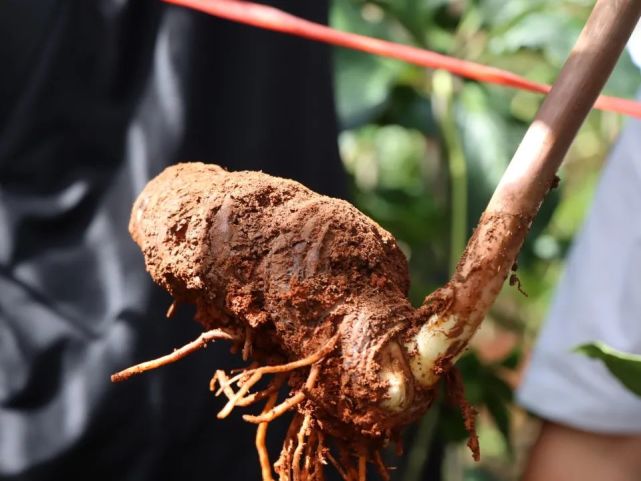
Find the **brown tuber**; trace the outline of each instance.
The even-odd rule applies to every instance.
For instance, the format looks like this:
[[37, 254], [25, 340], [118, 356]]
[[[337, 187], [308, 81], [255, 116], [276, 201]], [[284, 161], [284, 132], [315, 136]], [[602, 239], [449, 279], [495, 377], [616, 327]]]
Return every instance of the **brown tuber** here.
[[[342, 460], [340, 470], [358, 476], [359, 462], [350, 463], [351, 455], [374, 461], [376, 451], [399, 434], [399, 430], [422, 414], [432, 402], [437, 375], [448, 369], [453, 357], [444, 346], [442, 355], [429, 366], [424, 363], [416, 335], [434, 313], [448, 302], [445, 294], [434, 295], [421, 309], [413, 309], [407, 297], [409, 282], [407, 262], [391, 234], [345, 201], [322, 196], [295, 182], [256, 172], [228, 172], [215, 165], [188, 163], [170, 167], [149, 183], [134, 204], [129, 230], [143, 251], [147, 268], [154, 280], [169, 292], [178, 304], [188, 303], [196, 305], [196, 319], [207, 330], [199, 339], [160, 360], [136, 366], [114, 376], [115, 381], [182, 357], [216, 338], [230, 340], [257, 365], [231, 378], [217, 370], [211, 385], [230, 399], [218, 417], [226, 417], [235, 406], [247, 405], [265, 398], [271, 406], [258, 416], [244, 416], [251, 423], [267, 422], [289, 410], [297, 411], [278, 468], [284, 480], [312, 455], [319, 471], [329, 455], [329, 437], [333, 438]], [[275, 407], [273, 395], [285, 381], [291, 387], [291, 396]], [[276, 375], [265, 392], [250, 393], [251, 388], [266, 374]], [[436, 327], [438, 333], [457, 335], [457, 326]], [[313, 439], [313, 453], [299, 451]], [[465, 406], [469, 423], [473, 423], [473, 413]], [[426, 369], [435, 369], [435, 376], [426, 376]]]

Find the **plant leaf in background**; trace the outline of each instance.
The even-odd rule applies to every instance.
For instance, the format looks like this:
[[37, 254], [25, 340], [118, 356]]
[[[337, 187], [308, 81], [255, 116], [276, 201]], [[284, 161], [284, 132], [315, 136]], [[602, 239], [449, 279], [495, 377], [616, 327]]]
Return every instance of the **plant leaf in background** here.
[[538, 49], [542, 50], [546, 59], [551, 62], [556, 64], [564, 61], [568, 52], [572, 47], [584, 23], [568, 13], [555, 11], [545, 11], [531, 14], [523, 17], [503, 34], [493, 38], [489, 46], [494, 54], [514, 53], [523, 48]]
[[[336, 49], [335, 54], [336, 90], [336, 104], [341, 125], [345, 129], [364, 124], [381, 111], [387, 100], [388, 94], [405, 65], [401, 62], [347, 49]], [[361, 15], [361, 10], [354, 3], [347, 0], [335, 0], [331, 13], [331, 24], [336, 28], [348, 31], [357, 31], [362, 34], [382, 38], [390, 38], [391, 34], [389, 24], [381, 21], [376, 21], [376, 13], [370, 14], [369, 21]]]
[[591, 358], [602, 360], [610, 372], [625, 386], [636, 395], [641, 396], [641, 355], [631, 354], [619, 351], [601, 342], [594, 342], [575, 347], [575, 352], [583, 354]]

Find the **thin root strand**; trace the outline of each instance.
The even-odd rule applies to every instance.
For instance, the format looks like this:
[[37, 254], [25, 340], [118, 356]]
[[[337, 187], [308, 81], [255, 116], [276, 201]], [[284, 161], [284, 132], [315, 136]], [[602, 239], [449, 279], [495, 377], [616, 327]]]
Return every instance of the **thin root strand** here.
[[327, 451], [326, 456], [327, 458], [337, 471], [344, 481], [352, 481], [347, 472], [340, 464], [331, 453], [332, 452]]
[[[312, 365], [321, 360], [331, 352], [335, 348], [338, 335], [335, 335], [320, 349], [313, 354], [302, 359], [285, 364], [279, 365], [270, 365], [244, 371], [230, 379], [225, 384], [221, 384], [220, 390], [225, 390], [226, 387], [235, 382], [240, 386], [239, 390], [231, 396], [224, 408], [216, 415], [220, 419], [227, 417], [233, 409], [245, 396], [254, 385], [260, 381], [263, 375], [268, 374], [278, 374], [287, 373], [300, 368]], [[318, 374], [318, 370], [312, 369], [309, 380], [312, 386]], [[272, 418], [273, 419], [303, 400], [299, 396], [294, 404], [286, 406], [284, 410]], [[264, 418], [249, 422], [265, 422]], [[258, 418], [255, 416], [250, 416], [248, 420]], [[293, 402], [291, 399], [284, 403]], [[304, 399], [304, 394], [301, 393]]]
[[258, 416], [250, 415], [243, 415], [244, 420], [251, 423], [257, 423], [270, 422], [279, 417], [300, 403], [305, 399], [305, 395], [303, 392], [299, 392], [269, 411]]
[[[287, 375], [277, 375], [272, 381], [267, 388], [261, 391], [254, 393], [248, 395], [237, 401], [236, 406], [245, 407], [253, 404], [269, 396], [274, 393], [277, 393], [280, 388], [288, 377]], [[232, 388], [228, 389], [233, 393]]]
[[[269, 459], [269, 455], [266, 444], [266, 434], [269, 423], [265, 422], [260, 424], [257, 429], [255, 442], [261, 468], [262, 480], [265, 481], [273, 481], [271, 465]], [[268, 412], [275, 404], [277, 397], [277, 392], [274, 392], [269, 398], [264, 407], [263, 412]]]
[[374, 450], [373, 460], [374, 464], [380, 476], [384, 481], [390, 481], [390, 476], [388, 468], [385, 466], [380, 450]]
[[252, 351], [253, 331], [251, 327], [247, 326], [245, 329], [245, 337], [242, 352], [242, 357], [243, 361], [247, 361], [251, 355]]
[[178, 306], [178, 302], [177, 300], [173, 300], [168, 309], [166, 312], [166, 318], [170, 319], [171, 318], [173, 317], [175, 313]]
[[[299, 392], [272, 409], [268, 412], [264, 412], [260, 415], [256, 416], [252, 415], [244, 415], [243, 419], [248, 422], [255, 423], [270, 422], [277, 418], [305, 400], [306, 396], [303, 391], [299, 391]], [[306, 382], [305, 386], [308, 390], [313, 387], [320, 371], [319, 366], [316, 365], [311, 368], [310, 373]], [[241, 405], [240, 401], [235, 404], [237, 405]], [[245, 399], [249, 398], [248, 395]]]
[[313, 354], [302, 359], [285, 364], [279, 365], [270, 365], [261, 367], [255, 370], [257, 372], [261, 371], [261, 374], [272, 374], [292, 371], [296, 369], [314, 364], [322, 359], [334, 350], [339, 335], [335, 335], [320, 349]]
[[218, 413], [217, 417], [220, 419], [227, 417], [231, 412], [235, 406], [237, 402], [245, 396], [248, 392], [250, 388], [254, 385], [261, 379], [262, 375], [257, 369], [251, 376], [239, 389], [229, 400], [223, 409]]
[[305, 437], [307, 436], [311, 421], [311, 417], [308, 413], [304, 418], [303, 422], [300, 429], [297, 434], [297, 445], [293, 455], [292, 466], [292, 477], [293, 481], [301, 481], [300, 474], [301, 474], [300, 469], [301, 456], [305, 445]]
[[112, 382], [120, 382], [126, 380], [135, 375], [167, 365], [177, 361], [200, 349], [204, 348], [209, 343], [216, 340], [225, 340], [238, 341], [238, 337], [231, 334], [220, 329], [213, 329], [203, 333], [195, 340], [175, 350], [171, 353], [156, 359], [141, 363], [114, 374], [110, 377]]
[[358, 481], [366, 481], [366, 459], [365, 455], [361, 454], [358, 458]]

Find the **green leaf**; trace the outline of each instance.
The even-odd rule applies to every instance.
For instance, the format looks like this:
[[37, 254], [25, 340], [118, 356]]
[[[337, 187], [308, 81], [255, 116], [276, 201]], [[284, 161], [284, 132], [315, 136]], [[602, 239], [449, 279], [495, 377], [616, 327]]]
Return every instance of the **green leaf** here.
[[637, 395], [641, 397], [641, 355], [625, 353], [612, 348], [601, 342], [595, 342], [582, 345], [574, 349], [574, 351], [588, 356], [589, 357], [602, 360], [613, 375], [625, 386]]
[[634, 97], [639, 87], [640, 83], [638, 72], [638, 68], [633, 62], [627, 50], [625, 50], [619, 59], [603, 90], [603, 94], [627, 97]]
[[481, 182], [487, 186], [488, 194], [492, 191], [503, 173], [510, 159], [512, 146], [506, 137], [506, 127], [504, 119], [496, 113], [495, 106], [491, 105], [487, 94], [484, 88], [478, 84], [472, 83], [466, 83], [461, 93], [459, 102], [457, 102], [457, 118], [471, 175], [473, 180]]
[[437, 433], [440, 438], [448, 442], [461, 442], [468, 439], [469, 435], [465, 427], [464, 420], [458, 407], [451, 406], [446, 403], [443, 403], [437, 425]]
[[485, 22], [499, 31], [506, 30], [515, 22], [531, 13], [543, 9], [546, 3], [546, 0], [512, 0], [508, 3], [503, 0], [485, 0], [479, 3], [479, 7]]
[[502, 360], [501, 360], [499, 364], [500, 366], [508, 369], [513, 370], [517, 368], [523, 356], [522, 350], [518, 347], [516, 347]]
[[[336, 93], [336, 102], [339, 118], [342, 128], [352, 128], [365, 123], [380, 113], [387, 101], [389, 91], [404, 68], [404, 63], [348, 49], [336, 49], [334, 54]], [[331, 25], [340, 30], [349, 31], [380, 38], [390, 38], [390, 25], [386, 22], [374, 22], [368, 21], [363, 17], [360, 5], [348, 0], [336, 0], [331, 11]]]
[[340, 121], [342, 128], [352, 128], [365, 123], [380, 113], [384, 107], [401, 66], [394, 62], [357, 52], [342, 49], [335, 52], [336, 75], [336, 103]]
[[562, 11], [554, 11], [550, 10], [525, 16], [502, 35], [493, 37], [489, 44], [491, 50], [496, 54], [516, 51], [523, 48], [540, 49], [545, 53], [547, 59], [553, 63], [560, 66], [564, 61], [575, 42], [582, 28], [582, 22], [574, 16]]
[[571, 239], [583, 223], [592, 201], [598, 180], [600, 176], [598, 171], [593, 171], [587, 173], [580, 184], [575, 187], [570, 195], [565, 195], [562, 199], [553, 215], [552, 222], [554, 229], [553, 233], [559, 239]]
[[435, 122], [432, 111], [431, 99], [427, 95], [408, 85], [396, 84], [389, 94], [387, 108], [375, 122], [383, 125], [392, 124], [400, 125], [405, 128], [419, 131], [430, 137], [436, 137], [438, 134], [438, 128]]
[[498, 475], [492, 472], [485, 467], [481, 466], [469, 466], [471, 467], [466, 467], [463, 479], [463, 481], [499, 481]]
[[486, 392], [485, 398], [491, 395], [492, 398], [503, 400], [507, 402], [511, 402], [513, 398], [513, 394], [512, 387], [503, 379], [497, 375], [495, 371], [490, 365], [484, 368], [486, 369], [485, 377], [483, 381]]
[[505, 444], [505, 448], [509, 456], [513, 456], [513, 447], [510, 427], [511, 423], [509, 407], [508, 403], [492, 393], [488, 393], [488, 396], [486, 400], [486, 406], [490, 415], [493, 419], [497, 428], [501, 435]]

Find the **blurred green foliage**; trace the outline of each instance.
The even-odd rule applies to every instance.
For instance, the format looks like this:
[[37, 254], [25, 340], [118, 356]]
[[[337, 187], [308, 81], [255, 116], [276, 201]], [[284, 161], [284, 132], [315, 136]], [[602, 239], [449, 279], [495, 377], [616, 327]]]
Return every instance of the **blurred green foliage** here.
[[[411, 299], [418, 305], [425, 295], [446, 281], [464, 245], [526, 129], [543, 99], [540, 95], [456, 78], [446, 72], [429, 70], [359, 52], [340, 49], [335, 50], [337, 105], [341, 124], [340, 147], [344, 164], [352, 179], [354, 203], [396, 236], [409, 260], [412, 279]], [[334, 0], [330, 23], [336, 28], [433, 50], [472, 61], [507, 69], [533, 80], [552, 84], [589, 14], [594, 1], [582, 0], [421, 0]], [[489, 322], [517, 335], [518, 345], [527, 346], [543, 318], [569, 246], [586, 213], [604, 157], [624, 121], [618, 114], [592, 112], [570, 151], [561, 173], [561, 187], [547, 197], [520, 256], [518, 274], [528, 298], [513, 287], [505, 287], [490, 315]], [[512, 479], [512, 388], [504, 374], [521, 363], [518, 351], [509, 352], [505, 358], [490, 362], [473, 350], [459, 361], [470, 400], [492, 421], [481, 425], [481, 443], [493, 467], [456, 463], [459, 474], [444, 470], [446, 479]], [[416, 437], [420, 453], [410, 451], [408, 465], [395, 474], [396, 479], [418, 480], [426, 463], [427, 437], [441, 443], [458, 442], [466, 436], [457, 410], [442, 403], [434, 409], [439, 413], [422, 423]], [[631, 98], [639, 86], [641, 76], [625, 53], [605, 89], [608, 94]]]

